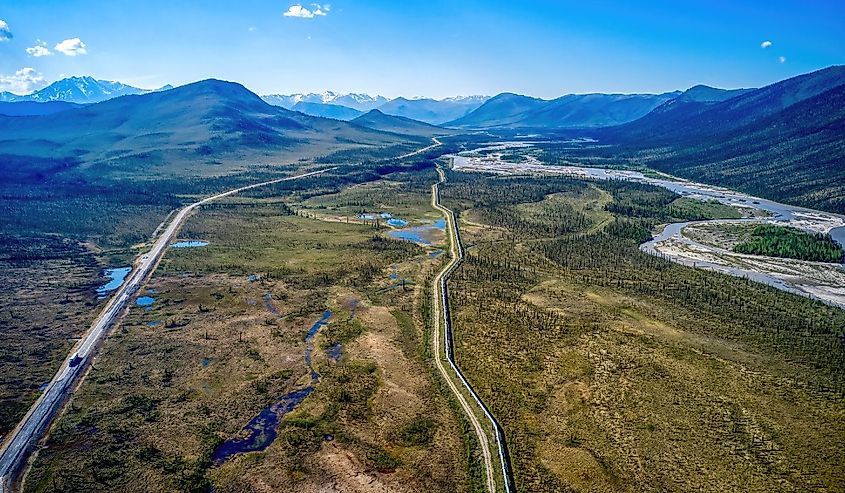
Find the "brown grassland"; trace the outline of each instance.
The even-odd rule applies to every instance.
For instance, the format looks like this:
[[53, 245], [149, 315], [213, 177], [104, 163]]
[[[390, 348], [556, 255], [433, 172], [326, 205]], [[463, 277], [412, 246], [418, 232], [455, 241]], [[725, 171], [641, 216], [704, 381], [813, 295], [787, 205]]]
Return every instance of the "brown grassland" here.
[[[88, 490], [205, 491], [212, 483], [217, 491], [468, 491], [470, 482], [462, 428], [445, 398], [439, 393], [423, 355], [423, 332], [419, 306], [420, 283], [439, 261], [409, 242], [387, 239], [372, 225], [315, 219], [294, 196], [237, 198], [199, 212], [191, 218], [180, 236], [210, 241], [208, 247], [170, 250], [144, 292], [156, 300], [149, 310], [134, 305], [107, 344], [38, 456], [25, 484], [28, 491]], [[333, 312], [330, 322], [315, 337], [312, 367], [321, 375], [314, 392], [280, 422], [277, 439], [263, 452], [237, 455], [218, 467], [210, 462], [211, 451], [281, 395], [309, 384], [309, 370], [304, 364], [305, 333], [327, 308]], [[356, 193], [353, 187], [323, 200], [323, 212], [339, 215], [342, 210], [329, 211], [334, 203]], [[343, 343], [343, 356], [334, 363], [324, 350], [337, 341]], [[386, 181], [368, 187], [395, 187]], [[386, 204], [368, 203], [366, 207], [382, 207]], [[409, 219], [415, 210], [403, 209]], [[422, 219], [428, 211], [416, 210]]]

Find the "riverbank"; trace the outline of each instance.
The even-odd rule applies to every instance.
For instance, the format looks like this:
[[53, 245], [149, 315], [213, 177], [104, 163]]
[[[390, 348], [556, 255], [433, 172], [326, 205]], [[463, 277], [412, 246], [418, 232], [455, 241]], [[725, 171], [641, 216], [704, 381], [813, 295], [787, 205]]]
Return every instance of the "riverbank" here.
[[845, 216], [776, 202], [727, 189], [661, 175], [648, 176], [639, 171], [571, 166], [555, 166], [542, 164], [535, 156], [528, 154], [522, 161], [515, 161], [512, 154], [505, 161], [502, 151], [517, 149], [523, 150], [530, 149], [532, 144], [525, 142], [505, 142], [450, 156], [454, 171], [495, 173], [506, 175], [544, 174], [563, 175], [596, 180], [626, 180], [663, 187], [685, 197], [702, 201], [714, 201], [744, 211], [745, 218], [732, 220], [693, 221], [667, 224], [650, 240], [641, 245], [641, 251], [663, 257], [680, 264], [746, 278], [769, 285], [788, 292], [805, 296], [845, 309], [845, 268], [842, 264], [815, 262], [734, 253], [725, 249], [700, 243], [684, 235], [683, 230], [689, 225], [769, 223], [792, 227], [809, 232], [828, 234], [841, 245], [845, 245]]

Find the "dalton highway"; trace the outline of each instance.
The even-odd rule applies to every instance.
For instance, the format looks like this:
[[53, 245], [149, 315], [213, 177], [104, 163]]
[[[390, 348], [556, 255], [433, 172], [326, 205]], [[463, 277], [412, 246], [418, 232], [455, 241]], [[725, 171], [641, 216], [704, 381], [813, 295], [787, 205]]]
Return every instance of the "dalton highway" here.
[[154, 243], [152, 249], [137, 259], [131, 276], [116, 291], [88, 330], [72, 350], [46, 388], [14, 430], [8, 434], [0, 448], [0, 493], [8, 493], [14, 488], [16, 476], [23, 470], [34, 447], [40, 440], [72, 391], [80, 380], [110, 329], [120, 317], [132, 297], [158, 265], [167, 248], [191, 212], [204, 204], [251, 189], [286, 181], [304, 178], [326, 172], [337, 168], [330, 168], [299, 175], [267, 181], [227, 191], [188, 205], [180, 209]]
[[[447, 180], [444, 171], [438, 167], [439, 181], [432, 186], [431, 205], [445, 216], [450, 247], [450, 259], [433, 280], [433, 328], [432, 345], [436, 367], [457, 399], [478, 439], [484, 464], [486, 490], [490, 493], [501, 491], [508, 493], [515, 491], [513, 475], [503, 429], [469, 383], [455, 362], [452, 338], [452, 329], [448, 295], [448, 281], [451, 274], [464, 259], [464, 250], [454, 212], [440, 204], [440, 186]], [[491, 446], [491, 438], [495, 445]]]

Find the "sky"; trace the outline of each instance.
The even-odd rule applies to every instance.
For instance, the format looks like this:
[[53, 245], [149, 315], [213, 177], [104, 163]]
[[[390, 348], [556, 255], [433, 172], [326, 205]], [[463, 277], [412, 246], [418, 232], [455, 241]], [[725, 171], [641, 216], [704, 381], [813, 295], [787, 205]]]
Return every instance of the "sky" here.
[[506, 91], [546, 98], [585, 92], [657, 93], [687, 88], [700, 83], [718, 87], [757, 87], [831, 65], [845, 64], [845, 0], [816, 1], [624, 1], [330, 0], [323, 4], [276, 0], [132, 0], [4, 0], [0, 5], [0, 89], [24, 94], [66, 76], [83, 75], [149, 88], [215, 78], [239, 82], [260, 95], [332, 91], [433, 98], [477, 94], [492, 95]]

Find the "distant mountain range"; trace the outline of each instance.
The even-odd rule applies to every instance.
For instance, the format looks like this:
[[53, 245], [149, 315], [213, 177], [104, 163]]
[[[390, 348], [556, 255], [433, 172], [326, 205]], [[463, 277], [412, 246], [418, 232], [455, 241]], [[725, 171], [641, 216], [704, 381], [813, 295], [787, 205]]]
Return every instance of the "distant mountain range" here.
[[264, 100], [272, 104], [311, 115], [350, 120], [360, 115], [339, 108], [344, 106], [361, 112], [377, 109], [384, 114], [417, 120], [429, 124], [470, 129], [481, 128], [585, 128], [618, 125], [638, 119], [660, 105], [680, 95], [680, 91], [661, 94], [635, 94], [631, 95], [609, 94], [568, 95], [552, 100], [546, 100], [510, 93], [503, 93], [494, 97], [482, 96], [455, 97], [438, 100], [427, 98], [409, 98], [399, 97], [389, 101], [379, 96], [373, 97], [361, 94], [339, 95], [335, 93], [280, 95], [263, 96]]
[[841, 85], [845, 84], [845, 66], [835, 66], [829, 68], [792, 78], [758, 89], [728, 91], [701, 86], [696, 86], [637, 121], [606, 131], [605, 135], [621, 140], [634, 141], [645, 139], [649, 142], [688, 140], [701, 140], [706, 137], [722, 134], [755, 122], [784, 110], [793, 105]]
[[[537, 130], [571, 129], [570, 134], [598, 139], [603, 146], [587, 150], [590, 156], [633, 158], [636, 162], [682, 176], [813, 207], [845, 212], [845, 165], [845, 66], [834, 66], [757, 89], [726, 90], [699, 85], [682, 92], [626, 95], [610, 94], [567, 95], [550, 101], [506, 92], [494, 97], [451, 98], [442, 100], [398, 98], [392, 101], [365, 95], [322, 94], [315, 103], [288, 95], [292, 110], [275, 106], [238, 84], [209, 80], [155, 93], [120, 84], [80, 77], [57, 82], [19, 101], [0, 103], [0, 173], [45, 174], [45, 170], [64, 169], [68, 166], [96, 169], [103, 162], [109, 170], [180, 164], [185, 172], [202, 160], [265, 158], [269, 156], [312, 156], [357, 146], [383, 146], [415, 139], [476, 129]], [[382, 109], [359, 110], [337, 102], [362, 106], [379, 104]], [[438, 126], [419, 120], [448, 121], [448, 125]], [[80, 107], [65, 100], [88, 103]]]
[[[371, 96], [367, 94], [341, 94], [333, 92], [283, 95], [279, 94], [262, 96], [263, 100], [272, 105], [314, 116], [350, 121], [376, 108], [385, 115], [399, 116], [434, 125], [462, 128], [583, 128], [612, 126], [626, 123], [644, 116], [657, 107], [678, 97], [705, 99], [722, 90], [700, 86], [684, 93], [675, 92], [656, 95], [648, 94], [600, 94], [568, 95], [552, 100], [546, 100], [510, 93], [503, 93], [491, 98], [487, 96], [460, 96], [441, 99], [400, 97], [390, 100], [382, 96]], [[25, 96], [4, 92], [0, 93], [0, 102], [63, 102], [79, 104], [90, 104], [128, 95], [137, 95], [171, 89], [170, 85], [154, 90], [145, 90], [118, 82], [99, 80], [87, 76], [67, 78], [57, 81], [45, 88]], [[6, 113], [26, 114], [30, 111], [36, 113], [47, 110], [31, 107], [27, 110], [7, 108]]]
[[624, 125], [595, 130], [591, 136], [610, 146], [607, 151], [618, 153], [620, 145], [626, 154], [637, 153], [640, 163], [680, 176], [733, 188], [778, 200], [844, 213], [845, 155], [845, 66], [833, 66], [825, 69], [791, 78], [762, 88], [727, 91], [698, 85], [658, 107], [642, 118]]
[[29, 116], [46, 115], [83, 107], [83, 105], [61, 101], [51, 101], [42, 103], [35, 101], [23, 101], [19, 102], [0, 102], [0, 115], [9, 116]]
[[22, 102], [26, 101], [43, 102], [59, 101], [80, 104], [86, 104], [102, 102], [113, 98], [128, 95], [135, 95], [172, 89], [170, 85], [154, 90], [146, 90], [116, 82], [95, 79], [89, 76], [71, 77], [57, 81], [40, 90], [28, 95], [18, 95], [8, 92], [0, 92], [0, 102]]
[[660, 105], [679, 96], [680, 91], [661, 94], [570, 94], [551, 100], [546, 100], [509, 93], [504, 93], [490, 99], [476, 109], [462, 117], [446, 123], [447, 126], [470, 128], [493, 128], [497, 127], [518, 128], [583, 128], [613, 126], [632, 121], [644, 116]]
[[301, 101], [293, 105], [290, 109], [296, 111], [312, 116], [337, 119], [338, 120], [349, 121], [365, 113], [362, 111], [342, 105], [310, 102]]
[[327, 104], [343, 106], [354, 109], [362, 113], [378, 107], [387, 102], [389, 100], [381, 96], [372, 96], [365, 94], [339, 94], [329, 91], [319, 94], [315, 93], [303, 94], [280, 95], [278, 94], [261, 96], [265, 101], [272, 105], [282, 107], [286, 109], [293, 109], [294, 106], [300, 103]]
[[463, 117], [485, 103], [490, 98], [486, 96], [469, 96], [467, 97], [455, 97], [438, 100], [427, 98], [409, 99], [401, 97], [392, 100], [380, 106], [378, 110], [385, 114], [409, 118], [432, 124], [442, 124]]
[[[273, 105], [302, 112], [314, 116], [321, 116], [345, 120], [349, 120], [376, 108], [384, 114], [409, 118], [432, 124], [441, 124], [462, 117], [484, 103], [490, 97], [484, 96], [461, 96], [436, 100], [428, 98], [416, 98], [412, 99], [401, 97], [390, 100], [381, 96], [371, 96], [364, 94], [339, 94], [333, 92], [283, 95], [267, 95], [261, 97], [267, 102]], [[358, 111], [357, 115], [342, 111], [338, 106], [349, 108]]]

